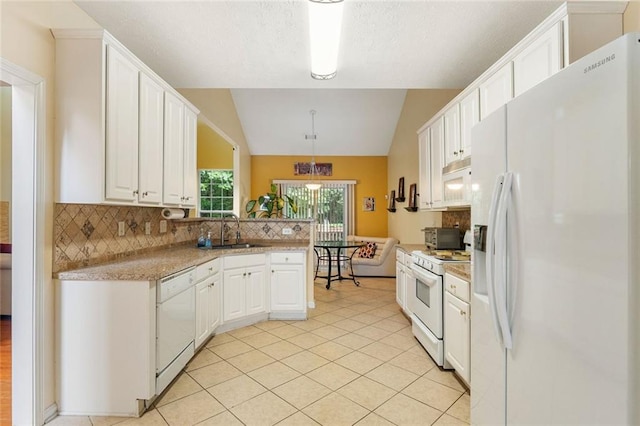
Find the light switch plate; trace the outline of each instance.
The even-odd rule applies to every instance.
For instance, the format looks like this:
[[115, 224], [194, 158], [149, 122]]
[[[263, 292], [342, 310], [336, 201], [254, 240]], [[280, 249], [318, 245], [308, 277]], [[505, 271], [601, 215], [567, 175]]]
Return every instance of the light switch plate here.
[[167, 231], [167, 221], [165, 220], [161, 220], [160, 223], [159, 232], [162, 233], [166, 233]]
[[145, 222], [145, 233], [146, 235], [150, 235], [151, 233], [151, 223], [149, 222]]
[[122, 237], [123, 236], [125, 235], [125, 222], [123, 221], [119, 221], [118, 224], [118, 236]]
[[282, 230], [282, 234], [285, 235], [291, 235], [292, 233], [292, 229], [290, 228], [283, 228]]

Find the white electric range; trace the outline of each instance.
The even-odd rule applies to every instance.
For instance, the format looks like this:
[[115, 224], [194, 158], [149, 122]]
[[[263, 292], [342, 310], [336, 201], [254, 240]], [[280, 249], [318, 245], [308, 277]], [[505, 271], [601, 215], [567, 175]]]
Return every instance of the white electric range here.
[[409, 290], [407, 296], [409, 300], [409, 307], [411, 312], [412, 330], [414, 335], [438, 365], [444, 368], [452, 368], [445, 359], [444, 354], [443, 327], [444, 285], [445, 263], [469, 263], [467, 252], [452, 251], [452, 255], [441, 255], [442, 251], [431, 252], [421, 251], [412, 251], [412, 257], [413, 261], [409, 275]]

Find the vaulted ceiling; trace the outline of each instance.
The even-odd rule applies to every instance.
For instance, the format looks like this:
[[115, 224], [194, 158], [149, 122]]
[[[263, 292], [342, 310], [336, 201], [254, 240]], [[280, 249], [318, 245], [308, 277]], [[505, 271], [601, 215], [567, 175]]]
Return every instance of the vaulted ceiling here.
[[464, 88], [561, 4], [554, 1], [441, 1], [415, 0], [344, 0], [344, 14], [337, 77], [327, 81], [313, 80], [310, 76], [307, 0], [115, 1], [90, 0], [75, 2], [87, 13], [173, 86], [179, 88], [230, 88], [252, 155], [309, 154], [311, 149], [303, 134], [311, 132], [310, 109], [316, 110], [316, 154], [321, 155], [386, 155], [392, 140], [407, 89]]

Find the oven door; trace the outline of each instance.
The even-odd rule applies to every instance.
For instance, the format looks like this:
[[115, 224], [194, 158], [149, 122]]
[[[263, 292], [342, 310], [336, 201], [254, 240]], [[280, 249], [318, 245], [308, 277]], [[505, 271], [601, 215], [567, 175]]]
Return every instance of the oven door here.
[[442, 313], [443, 307], [443, 281], [441, 276], [432, 273], [416, 265], [411, 265], [412, 272], [415, 277], [415, 293], [411, 299], [412, 304], [411, 309], [414, 315], [440, 340], [443, 338], [443, 317]]

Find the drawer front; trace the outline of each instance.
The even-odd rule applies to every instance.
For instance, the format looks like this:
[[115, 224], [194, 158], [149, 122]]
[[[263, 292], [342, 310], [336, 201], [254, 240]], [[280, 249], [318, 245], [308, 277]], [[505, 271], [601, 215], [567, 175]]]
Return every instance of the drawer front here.
[[403, 250], [397, 249], [396, 252], [396, 261], [403, 263], [404, 263], [405, 254]]
[[218, 258], [207, 262], [196, 267], [196, 279], [198, 282], [214, 274], [220, 270], [220, 259]]
[[445, 286], [446, 290], [460, 299], [468, 303], [470, 298], [469, 296], [470, 286], [468, 282], [450, 274], [446, 272], [445, 277]]
[[271, 253], [271, 264], [304, 264], [305, 260], [305, 255], [301, 252], [279, 252], [275, 253]]
[[232, 255], [224, 257], [224, 269], [235, 268], [253, 266], [258, 266], [266, 264], [266, 259], [265, 254], [253, 254], [249, 255], [244, 254], [240, 255]]

